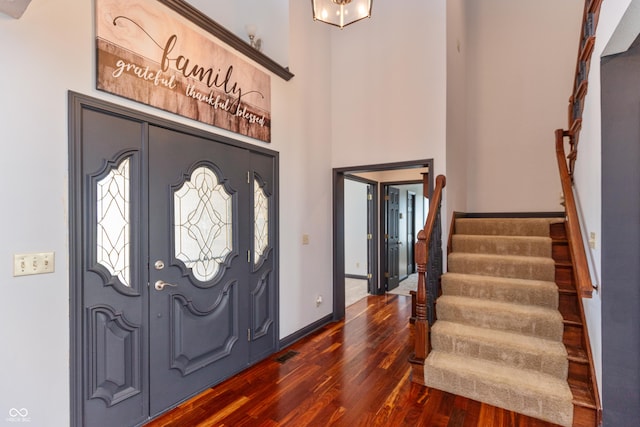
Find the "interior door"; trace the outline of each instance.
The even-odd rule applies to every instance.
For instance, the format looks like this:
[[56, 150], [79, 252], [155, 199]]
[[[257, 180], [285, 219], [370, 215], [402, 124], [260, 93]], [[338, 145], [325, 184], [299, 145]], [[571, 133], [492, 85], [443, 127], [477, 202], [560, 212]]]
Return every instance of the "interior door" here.
[[150, 396], [152, 416], [212, 384], [244, 368], [248, 363], [248, 323], [249, 267], [247, 256], [250, 233], [249, 185], [247, 179], [249, 151], [231, 146], [213, 143], [209, 140], [150, 125], [149, 132], [149, 272]]
[[385, 231], [386, 251], [386, 270], [385, 274], [387, 278], [387, 291], [398, 287], [399, 283], [399, 230], [400, 190], [396, 187], [386, 186], [386, 194], [385, 198], [386, 210], [386, 227]]

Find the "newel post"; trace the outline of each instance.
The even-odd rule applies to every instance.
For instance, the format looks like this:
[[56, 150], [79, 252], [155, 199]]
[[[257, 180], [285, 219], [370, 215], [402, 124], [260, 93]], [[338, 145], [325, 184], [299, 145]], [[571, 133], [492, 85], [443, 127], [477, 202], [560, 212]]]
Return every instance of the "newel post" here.
[[424, 362], [430, 350], [429, 329], [429, 325], [427, 317], [427, 303], [426, 282], [425, 277], [427, 265], [428, 253], [428, 247], [426, 239], [426, 234], [424, 230], [420, 230], [417, 236], [417, 241], [415, 245], [415, 258], [417, 266], [418, 278], [416, 301], [416, 319], [414, 325], [414, 352], [410, 358], [410, 362], [412, 366], [412, 381], [424, 385]]

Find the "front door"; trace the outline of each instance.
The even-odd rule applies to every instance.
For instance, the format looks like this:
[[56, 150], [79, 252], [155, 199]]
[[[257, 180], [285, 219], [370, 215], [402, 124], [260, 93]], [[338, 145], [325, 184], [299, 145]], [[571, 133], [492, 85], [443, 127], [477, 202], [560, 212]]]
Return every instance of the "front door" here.
[[274, 194], [275, 156], [216, 141], [202, 133], [193, 133], [89, 108], [74, 118], [79, 124], [72, 152], [72, 191], [78, 194], [71, 225], [78, 237], [72, 249], [72, 270], [79, 280], [72, 279], [72, 327], [79, 332], [72, 339], [73, 360], [82, 377], [72, 381], [74, 392], [74, 426], [135, 426], [275, 351], [277, 336], [277, 292], [274, 255]]
[[188, 396], [240, 370], [248, 364], [248, 341], [246, 337], [249, 322], [244, 314], [248, 313], [249, 273], [247, 257], [250, 231], [249, 187], [247, 180], [248, 151], [228, 145], [214, 144], [205, 139], [150, 125], [149, 133], [149, 258], [151, 267], [149, 275], [150, 391], [151, 415], [155, 415]]

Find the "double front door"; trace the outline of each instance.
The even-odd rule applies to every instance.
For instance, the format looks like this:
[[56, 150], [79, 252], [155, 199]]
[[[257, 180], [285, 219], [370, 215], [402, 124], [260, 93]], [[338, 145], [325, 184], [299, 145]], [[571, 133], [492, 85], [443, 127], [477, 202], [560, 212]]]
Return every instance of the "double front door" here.
[[277, 291], [274, 256], [274, 199], [275, 155], [220, 142], [202, 133], [162, 126], [141, 120], [92, 109], [83, 109], [73, 151], [76, 198], [75, 237], [72, 288], [76, 310], [71, 325], [81, 335], [73, 337], [72, 348], [76, 356], [75, 367], [82, 377], [75, 381], [76, 425], [91, 426], [137, 425], [268, 355], [277, 349]]

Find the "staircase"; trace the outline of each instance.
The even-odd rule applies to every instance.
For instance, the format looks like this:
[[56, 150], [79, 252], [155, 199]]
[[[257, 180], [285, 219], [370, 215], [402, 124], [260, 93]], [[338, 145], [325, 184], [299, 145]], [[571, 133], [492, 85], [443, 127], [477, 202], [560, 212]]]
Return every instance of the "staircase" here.
[[437, 320], [431, 329], [431, 351], [424, 364], [424, 382], [429, 386], [564, 426], [572, 426], [574, 410], [572, 392], [567, 380], [569, 368], [568, 355], [562, 339], [566, 329], [559, 311], [559, 292], [556, 283], [556, 263], [552, 256], [551, 223], [562, 222], [562, 218], [456, 218], [454, 225], [454, 233], [451, 238], [451, 251], [448, 256], [448, 272], [442, 276], [442, 294], [436, 302]]

